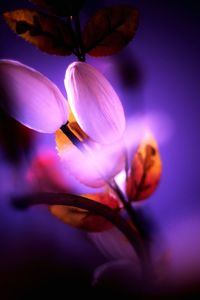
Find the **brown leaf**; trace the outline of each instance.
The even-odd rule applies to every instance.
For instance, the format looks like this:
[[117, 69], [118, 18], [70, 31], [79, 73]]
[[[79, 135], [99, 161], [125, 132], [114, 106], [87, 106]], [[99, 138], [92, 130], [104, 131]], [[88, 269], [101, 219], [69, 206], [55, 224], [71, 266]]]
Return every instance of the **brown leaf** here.
[[148, 136], [141, 144], [138, 148], [133, 159], [131, 167], [131, 171], [127, 181], [126, 189], [128, 197], [130, 201], [137, 201], [145, 199], [149, 197], [156, 189], [160, 179], [161, 173], [161, 161], [156, 142], [152, 137]]
[[[64, 206], [60, 205], [52, 205], [54, 206], [49, 206], [49, 209], [54, 216], [55, 216], [65, 223], [74, 227], [75, 227], [92, 232], [98, 232], [110, 229], [112, 225], [109, 221], [102, 217], [87, 210], [75, 207]], [[119, 207], [119, 202], [117, 198], [113, 195], [111, 194], [98, 193], [96, 194], [86, 195], [82, 195], [90, 199], [108, 206], [114, 210], [118, 211]]]
[[138, 18], [139, 14], [137, 9], [135, 7], [124, 5], [119, 6], [104, 8], [98, 11], [94, 16], [90, 18], [84, 29], [83, 36], [84, 45], [87, 53], [92, 56], [102, 56], [111, 55], [117, 52], [127, 45], [134, 36], [136, 32], [138, 25]]
[[45, 9], [49, 12], [56, 15], [63, 16], [70, 16], [75, 14], [79, 12], [79, 11], [82, 7], [85, 1], [86, 0], [74, 0], [70, 1], [56, 0], [31, 0], [29, 1], [39, 6], [44, 9]]
[[11, 29], [20, 36], [37, 47], [41, 50], [49, 54], [60, 55], [70, 55], [73, 50], [73, 43], [70, 30], [67, 25], [67, 23], [55, 17], [46, 15], [35, 10], [25, 9], [20, 9], [13, 11], [9, 12], [5, 12], [3, 15], [5, 20]]

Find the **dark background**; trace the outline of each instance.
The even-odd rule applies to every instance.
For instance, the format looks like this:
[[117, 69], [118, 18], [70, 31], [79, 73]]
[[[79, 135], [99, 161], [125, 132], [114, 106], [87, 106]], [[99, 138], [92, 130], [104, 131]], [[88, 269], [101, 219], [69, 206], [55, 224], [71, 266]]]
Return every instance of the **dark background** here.
[[[144, 205], [146, 210], [150, 212], [163, 233], [167, 244], [172, 254], [172, 264], [175, 286], [170, 292], [181, 296], [186, 295], [190, 296], [198, 292], [198, 286], [200, 275], [200, 261], [199, 257], [200, 245], [199, 231], [200, 223], [199, 146], [200, 84], [199, 85], [200, 61], [199, 57], [200, 49], [200, 14], [199, 1], [156, 1], [140, 0], [142, 1], [120, 1], [123, 3], [131, 3], [137, 6], [140, 12], [140, 24], [135, 39], [123, 50], [118, 54], [111, 57], [95, 59], [88, 57], [88, 61], [101, 70], [109, 79], [119, 94], [124, 105], [127, 117], [145, 114], [155, 117], [154, 130], [159, 144], [163, 165], [163, 174], [158, 190]], [[25, 212], [16, 211], [9, 205], [9, 195], [22, 189], [23, 185], [20, 175], [24, 169], [6, 159], [3, 143], [0, 152], [0, 187], [1, 191], [0, 202], [0, 295], [1, 299], [30, 299], [42, 294], [47, 296], [52, 295], [59, 297], [63, 291], [68, 298], [71, 291], [76, 296], [80, 290], [91, 294], [90, 282], [93, 270], [107, 259], [90, 243], [82, 232], [65, 225], [50, 215], [45, 207], [35, 207]], [[17, 60], [34, 68], [43, 73], [56, 83], [65, 96], [63, 81], [65, 71], [68, 64], [75, 60], [75, 56], [61, 57], [50, 56], [41, 52], [12, 33], [1, 17], [0, 28], [0, 52], [1, 58], [9, 58]], [[94, 3], [87, 1], [88, 6], [82, 11], [82, 23], [95, 11], [96, 7], [118, 3], [119, 1], [98, 1]], [[26, 1], [1, 1], [1, 12], [17, 8], [32, 6]], [[55, 147], [54, 136], [37, 135], [37, 143], [51, 147]], [[9, 140], [10, 135], [8, 127], [5, 129]], [[11, 149], [17, 147], [11, 143]], [[16, 137], [10, 140], [16, 141]]]

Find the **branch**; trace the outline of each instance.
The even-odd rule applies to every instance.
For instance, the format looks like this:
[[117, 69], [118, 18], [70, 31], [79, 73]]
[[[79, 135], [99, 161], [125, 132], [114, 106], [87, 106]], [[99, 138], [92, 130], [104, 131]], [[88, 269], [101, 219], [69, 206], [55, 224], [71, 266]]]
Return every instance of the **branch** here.
[[81, 196], [71, 194], [61, 193], [36, 193], [38, 194], [33, 194], [20, 197], [12, 199], [12, 203], [15, 208], [22, 209], [28, 208], [29, 206], [41, 204], [52, 205], [62, 205], [75, 207], [87, 210], [95, 214], [99, 215], [103, 217], [109, 221], [114, 225], [124, 234], [131, 244], [136, 252], [138, 256], [141, 263], [143, 270], [146, 265], [147, 258], [145, 250], [144, 245], [136, 229], [128, 224], [124, 218], [118, 213], [112, 209], [105, 205], [89, 199]]

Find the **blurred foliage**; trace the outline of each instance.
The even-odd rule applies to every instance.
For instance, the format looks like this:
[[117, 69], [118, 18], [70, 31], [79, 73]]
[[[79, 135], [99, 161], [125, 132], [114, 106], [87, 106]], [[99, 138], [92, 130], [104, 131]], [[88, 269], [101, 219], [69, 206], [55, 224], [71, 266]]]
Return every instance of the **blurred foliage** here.
[[73, 38], [70, 29], [67, 24], [67, 23], [60, 19], [52, 16], [46, 15], [37, 11], [33, 10], [25, 9], [21, 9], [10, 12], [4, 12], [4, 18], [7, 23], [12, 30], [21, 37], [25, 39], [26, 41], [31, 43], [37, 47], [41, 50], [49, 54], [58, 55], [70, 55], [73, 50]]
[[134, 36], [136, 32], [138, 25], [138, 20], [139, 14], [137, 9], [133, 7], [129, 6], [121, 5], [123, 6], [116, 6], [100, 9], [102, 10], [97, 11], [95, 15], [90, 18], [84, 29], [83, 34], [83, 38], [85, 50], [89, 55], [98, 57], [99, 56], [105, 56], [114, 54], [126, 46]]

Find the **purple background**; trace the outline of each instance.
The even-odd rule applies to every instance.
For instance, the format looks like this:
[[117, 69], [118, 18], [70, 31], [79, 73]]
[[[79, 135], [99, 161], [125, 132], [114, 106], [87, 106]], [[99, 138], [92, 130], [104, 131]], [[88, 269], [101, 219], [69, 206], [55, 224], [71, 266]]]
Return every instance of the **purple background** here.
[[[178, 274], [190, 268], [195, 282], [199, 280], [199, 270], [200, 264], [198, 252], [200, 248], [199, 227], [200, 206], [199, 159], [200, 136], [199, 132], [200, 94], [199, 74], [200, 66], [199, 54], [200, 50], [199, 32], [200, 28], [200, 15], [197, 1], [150, 1], [125, 1], [134, 4], [140, 9], [140, 25], [135, 39], [130, 43], [128, 47], [113, 57], [94, 59], [87, 57], [88, 61], [104, 72], [119, 94], [124, 105], [127, 117], [144, 113], [153, 114], [160, 118], [156, 131], [163, 163], [163, 174], [158, 190], [144, 205], [147, 211], [151, 213], [167, 241], [172, 249], [173, 255], [172, 261]], [[25, 212], [17, 212], [10, 207], [8, 195], [20, 187], [20, 176], [17, 185], [12, 166], [1, 155], [0, 180], [1, 195], [0, 210], [0, 287], [0, 293], [9, 293], [21, 296], [50, 291], [52, 294], [64, 290], [63, 284], [69, 283], [67, 287], [75, 280], [81, 287], [87, 287], [93, 269], [105, 261], [100, 252], [90, 243], [80, 231], [64, 225], [50, 215], [44, 207], [35, 207]], [[65, 71], [68, 64], [75, 60], [75, 57], [55, 57], [44, 54], [12, 33], [1, 19], [0, 58], [11, 58], [22, 62], [40, 71], [56, 83], [65, 96], [63, 81]], [[27, 1], [1, 1], [1, 11], [17, 8], [27, 7]], [[38, 138], [43, 143], [54, 147], [54, 136], [43, 136]], [[95, 9], [93, 4], [83, 11], [82, 17], [84, 21]], [[103, 4], [120, 3], [120, 1], [100, 1], [95, 4], [101, 8]], [[120, 76], [123, 67], [129, 74], [128, 81]]]

